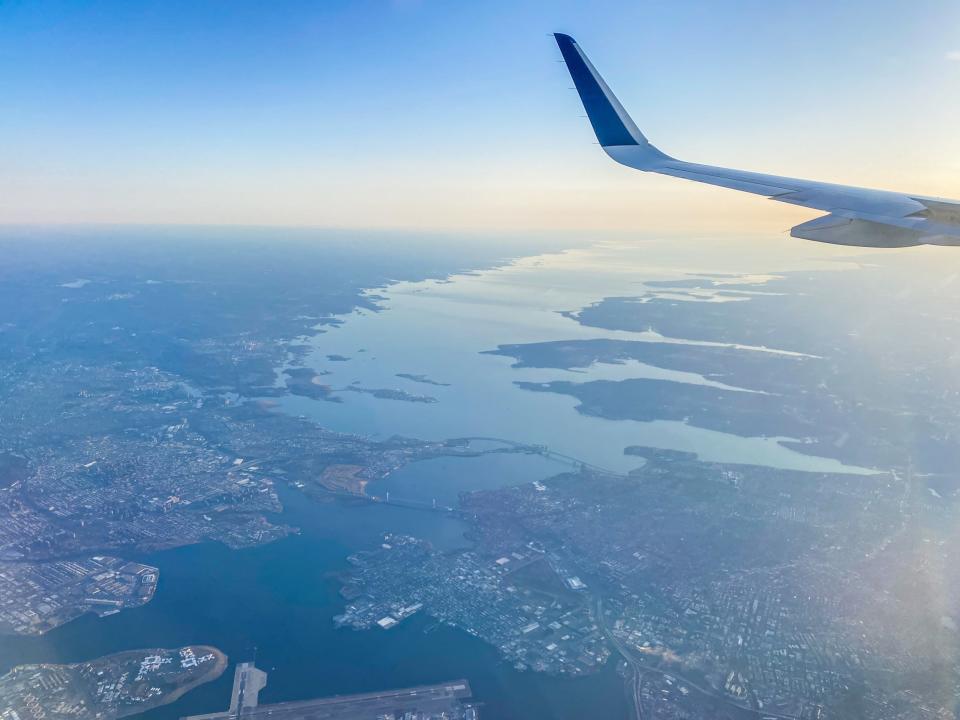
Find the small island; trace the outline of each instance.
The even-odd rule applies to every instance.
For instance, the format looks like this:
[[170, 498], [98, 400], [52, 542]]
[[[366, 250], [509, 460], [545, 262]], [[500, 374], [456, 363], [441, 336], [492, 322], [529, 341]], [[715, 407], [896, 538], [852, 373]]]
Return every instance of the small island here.
[[423, 384], [441, 387], [449, 387], [451, 383], [447, 383], [436, 381], [422, 374], [402, 373], [396, 373], [396, 377]]
[[362, 393], [371, 395], [376, 398], [418, 403], [435, 403], [439, 401], [431, 396], [413, 394], [400, 389], [378, 388], [367, 388], [356, 385], [352, 385], [342, 389], [346, 391]]
[[192, 689], [220, 677], [227, 666], [227, 656], [216, 648], [202, 645], [171, 649], [147, 649], [123, 652], [76, 664], [38, 664], [17, 666], [0, 679], [0, 718], [43, 718], [47, 720], [115, 720], [144, 712], [173, 702]]

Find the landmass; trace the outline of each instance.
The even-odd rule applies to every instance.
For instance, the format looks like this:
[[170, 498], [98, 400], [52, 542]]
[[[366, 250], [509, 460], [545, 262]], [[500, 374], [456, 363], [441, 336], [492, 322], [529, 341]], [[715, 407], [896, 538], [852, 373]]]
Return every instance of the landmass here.
[[492, 557], [489, 552], [464, 551], [451, 554], [434, 551], [428, 543], [410, 536], [386, 535], [380, 548], [350, 557], [355, 570], [347, 577], [342, 592], [350, 600], [335, 623], [357, 629], [378, 628], [388, 630], [419, 612], [483, 638], [498, 649], [515, 667], [575, 676], [588, 672], [603, 664], [610, 654], [597, 623], [593, 621], [586, 597], [577, 595], [556, 578], [543, 554], [521, 543], [502, 556]]
[[[786, 445], [800, 452], [837, 458], [846, 463], [871, 467], [904, 467], [907, 456], [919, 472], [948, 473], [960, 463], [960, 420], [952, 400], [960, 391], [960, 378], [953, 359], [958, 340], [956, 324], [945, 316], [937, 323], [927, 309], [943, 306], [947, 285], [918, 287], [897, 263], [876, 264], [857, 272], [855, 283], [845, 271], [787, 272], [763, 276], [724, 276], [716, 286], [741, 294], [738, 302], [713, 302], [690, 296], [683, 300], [659, 297], [656, 292], [606, 299], [566, 315], [584, 326], [621, 331], [648, 332], [687, 341], [728, 345], [744, 357], [739, 371], [717, 351], [690, 345], [688, 352], [703, 358], [694, 363], [675, 352], [673, 359], [657, 350], [639, 349], [641, 363], [659, 354], [658, 366], [711, 374], [708, 358], [717, 357], [717, 368], [730, 385], [782, 394], [782, 408], [769, 416], [771, 436], [799, 421], [815, 429]], [[644, 404], [643, 395], [632, 395], [634, 403]], [[615, 345], [595, 348], [605, 353]], [[723, 416], [724, 406], [711, 408]], [[592, 388], [582, 392], [592, 397]]]
[[351, 556], [352, 569], [344, 578], [345, 611], [336, 621], [350, 627], [389, 630], [420, 612], [486, 640], [516, 667], [572, 676], [593, 672], [613, 658], [619, 664], [639, 716], [761, 718], [847, 718], [855, 706], [882, 707], [885, 718], [947, 713], [955, 701], [953, 689], [960, 674], [954, 629], [930, 634], [929, 627], [951, 628], [953, 600], [919, 606], [915, 593], [928, 593], [959, 547], [950, 523], [960, 498], [955, 476], [919, 477], [911, 473], [829, 474], [705, 462], [690, 454], [633, 446], [628, 452], [645, 463], [625, 477], [583, 469], [526, 485], [462, 494], [458, 514], [469, 523], [470, 550], [440, 552], [414, 536], [385, 535], [382, 546]]
[[368, 482], [361, 474], [365, 468], [360, 465], [338, 465], [327, 466], [318, 479], [319, 484], [326, 489], [336, 493], [342, 492], [357, 495], [363, 495]]
[[[836, 459], [848, 465], [879, 468], [904, 467], [908, 457], [918, 471], [945, 474], [960, 463], [960, 421], [951, 399], [960, 393], [960, 374], [953, 371], [953, 348], [958, 340], [953, 324], [945, 323], [937, 333], [929, 333], [922, 322], [924, 304], [898, 302], [884, 287], [895, 280], [878, 270], [876, 292], [852, 293], [844, 272], [798, 273], [724, 280], [723, 287], [743, 293], [738, 302], [718, 302], [688, 295], [684, 301], [654, 293], [608, 298], [567, 316], [586, 326], [617, 331], [655, 332], [671, 340], [665, 342], [603, 338], [504, 345], [490, 352], [515, 358], [517, 367], [580, 369], [599, 363], [637, 362], [692, 376], [667, 379], [642, 378], [577, 382], [520, 383], [525, 390], [566, 394], [579, 400], [579, 412], [610, 419], [646, 421], [671, 420], [742, 436], [781, 437], [784, 445], [797, 452]], [[838, 314], [830, 304], [842, 303], [846, 311]], [[870, 322], [851, 322], [850, 318], [870, 318]], [[680, 289], [693, 283], [678, 279]], [[657, 283], [661, 289], [671, 281]]]
[[436, 398], [429, 396], [410, 393], [401, 389], [377, 388], [368, 388], [355, 385], [349, 385], [342, 390], [353, 392], [368, 394], [379, 399], [386, 399], [406, 402], [423, 403], [429, 404], [439, 402]]
[[330, 373], [326, 372], [319, 372], [311, 368], [289, 368], [284, 370], [284, 374], [287, 376], [286, 387], [292, 394], [320, 400], [327, 400], [339, 402], [339, 398], [332, 396], [332, 388], [323, 382], [322, 376]]
[[242, 419], [258, 414], [266, 418], [272, 413], [251, 405], [245, 409], [222, 401], [197, 404], [182, 388], [176, 378], [155, 369], [122, 372], [112, 369], [64, 366], [54, 373], [26, 373], [13, 388], [29, 383], [34, 392], [26, 396], [11, 396], [0, 410], [0, 417], [32, 418], [49, 411], [45, 403], [81, 391], [83, 402], [69, 402], [56, 414], [70, 426], [48, 431], [43, 424], [24, 423], [19, 428], [17, 442], [30, 445], [29, 472], [20, 480], [0, 490], [0, 556], [4, 561], [39, 562], [68, 558], [94, 550], [130, 548], [154, 551], [214, 538], [234, 548], [254, 545], [284, 536], [292, 529], [270, 523], [263, 514], [277, 512], [281, 507], [273, 486], [274, 481], [254, 463], [245, 463], [212, 436], [220, 426], [243, 427]]
[[439, 382], [431, 379], [425, 375], [421, 374], [401, 373], [397, 373], [396, 376], [397, 377], [409, 380], [413, 382], [442, 387], [449, 387], [450, 383]]
[[259, 693], [267, 684], [267, 674], [252, 663], [240, 663], [236, 668], [229, 709], [223, 712], [188, 717], [182, 720], [234, 720], [241, 715], [248, 720], [375, 720], [402, 719], [407, 720], [479, 720], [479, 706], [471, 701], [472, 690], [466, 680], [416, 687], [263, 705], [259, 704]]
[[94, 557], [36, 563], [0, 562], [0, 634], [40, 635], [86, 613], [106, 616], [127, 608], [143, 605], [153, 598], [158, 579], [158, 568], [111, 557]]
[[67, 665], [42, 664], [17, 666], [0, 679], [0, 717], [4, 720], [113, 720], [142, 713], [173, 702], [197, 686], [217, 679], [227, 667], [227, 657], [220, 651], [210, 646], [189, 646], [176, 650], [154, 649], [124, 652], [106, 656], [92, 661]]
[[643, 378], [618, 381], [599, 380], [582, 383], [559, 381], [543, 383], [518, 382], [517, 386], [530, 391], [559, 393], [575, 397], [579, 402], [577, 409], [580, 413], [616, 420], [634, 420], [639, 421], [672, 420], [740, 436], [768, 436], [794, 438], [804, 438], [818, 429], [811, 416], [808, 420], [790, 415], [776, 415], [782, 404], [782, 398], [770, 395], [724, 390], [709, 386]]

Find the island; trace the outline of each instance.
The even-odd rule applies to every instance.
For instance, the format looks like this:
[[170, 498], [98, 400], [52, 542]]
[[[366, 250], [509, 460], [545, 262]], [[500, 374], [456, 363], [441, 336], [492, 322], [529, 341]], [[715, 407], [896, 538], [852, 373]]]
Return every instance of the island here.
[[214, 647], [199, 645], [173, 649], [149, 649], [130, 651], [105, 656], [91, 661], [65, 665], [37, 664], [17, 666], [0, 679], [0, 717], [24, 720], [115, 720], [144, 712], [173, 702], [194, 688], [220, 678], [227, 665], [227, 656]]
[[379, 399], [386, 399], [399, 401], [431, 404], [439, 401], [435, 398], [430, 396], [413, 394], [401, 389], [379, 388], [368, 388], [355, 385], [351, 385], [343, 389], [347, 391], [368, 394]]
[[396, 373], [396, 377], [409, 380], [413, 382], [442, 387], [449, 387], [451, 383], [447, 383], [436, 381], [422, 374], [400, 373]]

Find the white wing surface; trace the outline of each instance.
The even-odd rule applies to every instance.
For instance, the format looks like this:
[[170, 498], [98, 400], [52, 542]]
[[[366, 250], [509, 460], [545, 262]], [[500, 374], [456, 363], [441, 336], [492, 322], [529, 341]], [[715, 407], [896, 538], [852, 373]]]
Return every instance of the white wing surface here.
[[791, 235], [800, 238], [844, 245], [876, 247], [904, 247], [924, 244], [960, 245], [960, 201], [942, 199], [783, 177], [682, 161], [669, 156], [651, 144], [637, 127], [573, 38], [563, 34], [554, 35], [599, 142], [608, 155], [619, 163], [637, 169], [760, 195], [782, 202], [824, 211], [828, 214], [792, 228]]

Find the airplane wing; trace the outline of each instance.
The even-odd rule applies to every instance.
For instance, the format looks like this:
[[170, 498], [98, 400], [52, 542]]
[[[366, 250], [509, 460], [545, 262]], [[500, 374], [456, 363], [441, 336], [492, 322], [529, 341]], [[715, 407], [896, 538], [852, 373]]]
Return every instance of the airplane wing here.
[[555, 37], [599, 142], [609, 157], [622, 164], [637, 169], [709, 184], [764, 196], [781, 202], [824, 211], [828, 214], [796, 226], [790, 231], [793, 237], [843, 245], [875, 247], [905, 247], [924, 244], [960, 245], [960, 201], [955, 201], [790, 178], [681, 161], [666, 154], [651, 144], [638, 128], [572, 37], [557, 33]]

